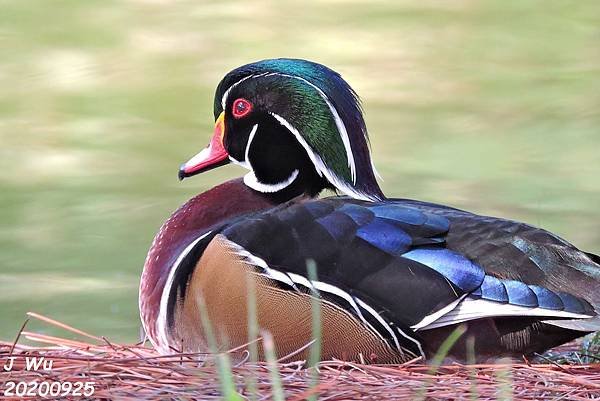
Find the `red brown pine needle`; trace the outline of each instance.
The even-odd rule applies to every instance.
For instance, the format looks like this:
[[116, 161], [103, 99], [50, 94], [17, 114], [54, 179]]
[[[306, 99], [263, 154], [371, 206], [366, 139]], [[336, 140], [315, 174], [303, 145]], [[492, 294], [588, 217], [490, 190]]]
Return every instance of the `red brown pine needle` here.
[[[0, 361], [5, 362], [12, 353], [14, 365], [9, 373], [0, 367], [0, 388], [3, 392], [8, 382], [28, 381], [94, 381], [94, 399], [145, 400], [162, 400], [170, 398], [198, 400], [221, 400], [219, 381], [213, 355], [182, 353], [166, 356], [161, 355], [148, 346], [117, 344], [40, 315], [30, 313], [30, 318], [36, 318], [50, 325], [66, 330], [71, 338], [52, 336], [26, 331], [20, 332], [16, 342], [0, 342]], [[434, 375], [430, 373], [430, 367], [417, 360], [400, 365], [366, 365], [337, 361], [320, 362], [319, 367], [319, 386], [311, 389], [311, 372], [300, 362], [278, 364], [280, 376], [286, 400], [303, 400], [317, 391], [322, 400], [360, 400], [411, 399], [418, 394], [425, 394], [426, 400], [471, 399], [475, 383], [478, 400], [498, 400], [500, 377], [509, 377], [512, 382], [510, 386], [513, 400], [543, 400], [556, 399], [585, 400], [600, 399], [600, 364], [578, 364], [560, 365], [542, 360], [543, 363], [487, 364], [467, 365], [455, 364], [441, 365]], [[256, 378], [257, 399], [269, 399], [272, 390], [268, 366], [263, 363], [252, 364], [245, 362], [231, 368], [236, 389], [244, 398], [250, 398], [244, 381], [250, 373]], [[54, 362], [51, 370], [26, 370], [26, 357], [43, 357]], [[44, 345], [37, 346], [24, 344], [25, 339]], [[1, 398], [8, 400], [23, 398], [14, 396]]]

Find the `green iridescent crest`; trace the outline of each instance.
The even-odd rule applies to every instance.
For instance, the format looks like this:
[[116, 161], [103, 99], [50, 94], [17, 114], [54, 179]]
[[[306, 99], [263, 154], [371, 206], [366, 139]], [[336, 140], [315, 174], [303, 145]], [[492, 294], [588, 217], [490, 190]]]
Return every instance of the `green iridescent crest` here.
[[263, 60], [243, 66], [229, 73], [218, 86], [215, 98], [215, 117], [221, 113], [229, 93], [236, 91], [238, 87], [243, 87], [245, 94], [253, 94], [258, 107], [266, 110], [284, 126], [295, 135], [310, 157], [319, 173], [325, 176], [340, 191], [356, 198], [371, 199], [380, 199], [382, 195], [376, 180], [370, 156], [366, 129], [359, 102], [355, 93], [339, 74], [322, 65], [303, 60], [287, 59]]

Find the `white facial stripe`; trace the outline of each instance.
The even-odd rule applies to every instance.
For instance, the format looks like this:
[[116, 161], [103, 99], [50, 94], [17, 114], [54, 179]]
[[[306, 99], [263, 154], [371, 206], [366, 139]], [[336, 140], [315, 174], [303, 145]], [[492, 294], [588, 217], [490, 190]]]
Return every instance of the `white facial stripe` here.
[[348, 134], [345, 126], [334, 106], [332, 105], [327, 96], [321, 89], [307, 80], [301, 77], [282, 73], [271, 73], [267, 75], [276, 75], [300, 80], [307, 84], [316, 90], [326, 103], [331, 112], [344, 145], [351, 174], [351, 178], [354, 184], [356, 183], [356, 168]]
[[353, 198], [373, 202], [382, 200], [382, 199], [374, 195], [367, 194], [363, 192], [357, 190], [349, 185], [345, 182], [339, 179], [335, 175], [331, 178], [329, 178], [331, 183], [339, 190], [345, 194]]
[[251, 171], [244, 176], [243, 180], [245, 185], [259, 192], [264, 193], [274, 193], [282, 190], [286, 188], [293, 183], [293, 181], [297, 178], [299, 174], [299, 170], [295, 169], [288, 178], [281, 182], [273, 184], [266, 184], [259, 181], [255, 175], [253, 171]]
[[248, 79], [253, 78], [255, 78], [267, 75], [269, 73], [260, 73], [262, 74], [257, 74], [249, 75], [241, 79], [233, 84], [225, 91], [221, 100], [221, 104], [224, 111], [225, 109], [228, 97], [232, 89], [233, 89], [241, 83]]
[[[369, 201], [376, 201], [381, 200], [376, 197], [358, 191], [338, 178], [325, 164], [321, 158], [312, 149], [296, 128], [291, 125], [285, 118], [275, 113], [269, 112], [277, 121], [291, 132], [306, 151], [314, 166], [317, 172], [320, 176], [324, 175], [334, 186], [344, 193], [354, 198]], [[285, 181], [275, 184], [266, 184], [259, 182], [255, 175], [251, 172], [244, 177], [244, 183], [251, 188], [264, 193], [271, 193], [276, 192], [286, 187], [292, 183], [298, 175], [297, 171], [293, 172]], [[245, 151], [245, 161], [239, 161], [230, 156], [228, 157], [233, 163], [241, 166], [251, 171], [252, 169], [248, 156], [251, 143], [257, 131], [257, 124], [255, 124], [250, 134]], [[223, 106], [226, 102], [230, 91], [240, 83], [249, 78], [275, 74], [262, 74], [254, 76], [248, 76], [233, 84], [225, 93], [223, 97]]]
[[381, 199], [363, 193], [353, 188], [337, 177], [334, 172], [327, 167], [319, 155], [317, 155], [295, 127], [292, 126], [286, 119], [279, 115], [271, 112], [270, 114], [276, 119], [277, 119], [279, 123], [290, 131], [305, 150], [314, 165], [316, 170], [320, 175], [324, 175], [334, 186], [344, 193], [354, 198], [370, 201], [376, 201]]
[[344, 145], [350, 170], [352, 182], [356, 184], [356, 168], [354, 159], [348, 134], [345, 125], [340, 117], [338, 112], [332, 104], [327, 96], [320, 88], [304, 78], [298, 76], [274, 72], [268, 73], [264, 73], [246, 76], [233, 84], [226, 90], [222, 98], [222, 108], [225, 109], [228, 97], [231, 90], [247, 79], [268, 76], [279, 76], [296, 79], [300, 80], [315, 89], [326, 103], [334, 119], [335, 123]]
[[376, 168], [374, 162], [373, 158], [371, 157], [370, 148], [369, 150], [369, 159], [370, 157], [372, 171], [373, 171], [375, 176], [381, 180], [384, 181], [383, 178]]
[[257, 131], [258, 125], [259, 124], [254, 124], [254, 125], [249, 135], [245, 151], [245, 162], [249, 164], [250, 166], [249, 152], [251, 144], [254, 138]]
[[180, 253], [170, 269], [168, 277], [162, 292], [159, 309], [159, 314], [157, 320], [157, 332], [159, 339], [159, 344], [153, 344], [160, 349], [161, 353], [168, 353], [172, 350], [169, 349], [169, 336], [167, 332], [167, 308], [169, 296], [173, 285], [174, 276], [182, 261], [186, 257], [196, 244], [210, 234], [211, 230], [193, 241]]
[[329, 176], [333, 174], [326, 166], [321, 157], [314, 152], [310, 146], [295, 127], [292, 126], [286, 119], [279, 115], [275, 113], [269, 112], [277, 121], [286, 128], [295, 136], [297, 140], [305, 150], [314, 165], [315, 165], [317, 172], [322, 176], [324, 173], [328, 179], [329, 177], [327, 173], [329, 172]]
[[234, 158], [231, 156], [229, 156], [229, 160], [233, 163], [242, 167], [249, 170], [252, 170], [252, 167], [245, 161], [239, 161]]
[[248, 79], [253, 77], [253, 75], [249, 75], [241, 79], [230, 86], [225, 92], [221, 100], [222, 109], [225, 110], [226, 106], [227, 99], [232, 89], [239, 85], [242, 82]]

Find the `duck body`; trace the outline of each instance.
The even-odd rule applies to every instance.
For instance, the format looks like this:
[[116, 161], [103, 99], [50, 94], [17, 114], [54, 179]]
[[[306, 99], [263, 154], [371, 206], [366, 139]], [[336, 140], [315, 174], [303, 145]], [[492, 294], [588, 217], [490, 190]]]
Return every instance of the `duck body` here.
[[[163, 335], [154, 339], [161, 349], [175, 348], [190, 352], [206, 350], [198, 306], [198, 294], [205, 294], [208, 313], [223, 346], [236, 347], [247, 343], [247, 274], [256, 281], [260, 327], [274, 332], [278, 355], [286, 355], [310, 342], [310, 296], [312, 287], [319, 291], [327, 312], [323, 321], [324, 357], [386, 363], [405, 361], [421, 355], [430, 358], [459, 322], [466, 325], [467, 333], [463, 338], [473, 337], [477, 358], [485, 359], [499, 355], [514, 356], [539, 352], [580, 336], [590, 330], [584, 327], [572, 329], [559, 327], [594, 318], [600, 290], [597, 280], [592, 291], [582, 284], [590, 281], [589, 271], [600, 271], [591, 257], [584, 256], [569, 244], [548, 232], [521, 223], [477, 215], [439, 205], [400, 199], [373, 202], [334, 197], [317, 200], [295, 200], [267, 210], [235, 217], [197, 235], [201, 240], [195, 243], [175, 267], [172, 284], [164, 291], [168, 298]], [[306, 260], [314, 260], [318, 267], [318, 282], [307, 278]], [[449, 356], [464, 360], [467, 350], [464, 340], [456, 345]], [[482, 232], [487, 233], [484, 246], [472, 246], [481, 243]], [[516, 262], [513, 269], [504, 266], [509, 259]], [[548, 247], [554, 249], [552, 253], [537, 252]]]
[[[243, 179], [229, 181], [193, 198], [172, 215], [157, 234], [146, 260], [140, 288], [140, 316], [150, 340], [161, 351], [207, 352], [208, 346], [202, 318], [208, 316], [222, 350], [242, 346], [248, 342], [249, 303], [255, 303], [258, 326], [273, 333], [277, 355], [306, 360], [312, 339], [311, 305], [319, 298], [322, 312], [322, 358], [382, 363], [399, 363], [421, 356], [429, 359], [460, 324], [466, 332], [450, 351], [449, 356], [464, 361], [472, 343], [477, 360], [539, 352], [600, 329], [600, 257], [581, 251], [556, 235], [524, 223], [478, 215], [449, 207], [415, 200], [386, 198], [377, 184], [367, 142], [366, 130], [356, 95], [336, 73], [323, 66], [302, 60], [280, 59], [253, 63], [230, 72], [219, 85], [215, 97], [215, 132], [209, 146], [180, 168], [180, 179], [231, 161], [251, 170]], [[346, 195], [320, 199], [316, 196], [326, 187]], [[315, 261], [318, 278], [308, 278], [307, 261]]]

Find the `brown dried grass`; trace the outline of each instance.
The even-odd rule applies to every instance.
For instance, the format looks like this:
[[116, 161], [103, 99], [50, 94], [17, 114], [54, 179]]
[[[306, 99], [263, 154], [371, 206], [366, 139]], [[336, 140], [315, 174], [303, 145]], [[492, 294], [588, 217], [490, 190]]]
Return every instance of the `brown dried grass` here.
[[[416, 360], [402, 365], [385, 366], [365, 365], [336, 361], [323, 362], [318, 365], [319, 381], [315, 388], [311, 383], [311, 371], [301, 363], [279, 363], [278, 368], [286, 400], [303, 400], [318, 393], [319, 400], [374, 400], [391, 399], [454, 400], [459, 399], [482, 400], [581, 400], [600, 399], [600, 364], [560, 365], [552, 362], [540, 364], [522, 363], [509, 363], [470, 365], [452, 364], [433, 368]], [[76, 340], [28, 332], [22, 329], [14, 342], [0, 342], [0, 361], [4, 362], [10, 356], [16, 357], [12, 371], [6, 372], [0, 367], [0, 391], [4, 391], [8, 381], [93, 381], [95, 389], [93, 399], [122, 400], [163, 400], [167, 399], [198, 400], [223, 399], [213, 356], [202, 354], [179, 354], [163, 356], [147, 346], [115, 344], [102, 337], [97, 337], [31, 312], [30, 316], [86, 339]], [[243, 399], [263, 400], [273, 398], [268, 364], [243, 362], [232, 367], [231, 374], [237, 390]], [[53, 369], [49, 371], [29, 371], [25, 369], [25, 357], [44, 357], [53, 361]], [[23, 345], [23, 339], [43, 344], [39, 346]], [[249, 378], [255, 379], [255, 392], [249, 391]], [[5, 397], [0, 399], [17, 400], [21, 397]]]

